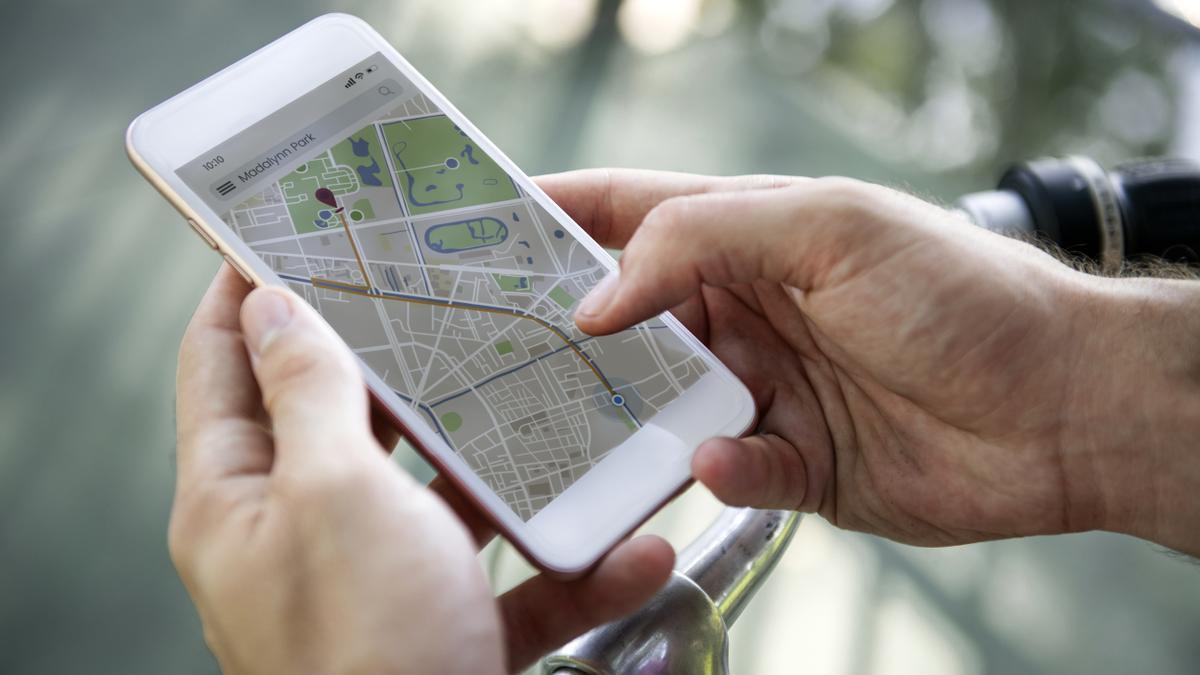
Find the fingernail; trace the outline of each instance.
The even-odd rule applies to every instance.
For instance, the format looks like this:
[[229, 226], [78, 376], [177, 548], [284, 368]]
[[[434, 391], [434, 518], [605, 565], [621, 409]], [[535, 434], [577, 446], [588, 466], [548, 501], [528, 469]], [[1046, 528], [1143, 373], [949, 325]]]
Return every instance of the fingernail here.
[[278, 290], [260, 289], [251, 293], [245, 301], [242, 314], [243, 320], [243, 329], [247, 344], [252, 354], [258, 354], [264, 351], [277, 334], [291, 321], [293, 312], [287, 298]]
[[587, 294], [576, 309], [576, 316], [593, 317], [602, 313], [611, 302], [615, 294], [619, 279], [619, 272], [615, 270], [610, 272]]

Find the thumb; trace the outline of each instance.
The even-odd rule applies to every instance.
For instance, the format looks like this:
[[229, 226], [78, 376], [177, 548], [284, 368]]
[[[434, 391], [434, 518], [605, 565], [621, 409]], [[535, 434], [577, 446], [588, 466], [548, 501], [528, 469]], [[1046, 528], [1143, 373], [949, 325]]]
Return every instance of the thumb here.
[[374, 442], [371, 430], [368, 404], [361, 373], [353, 355], [327, 323], [310, 307], [293, 293], [278, 287], [265, 287], [253, 291], [243, 302], [240, 315], [243, 332], [274, 435], [278, 462], [285, 466], [290, 462], [308, 462], [330, 456], [332, 449], [343, 452], [355, 447], [372, 447]]
[[774, 434], [762, 434], [741, 439], [727, 438], [714, 438], [702, 444], [693, 455], [692, 468], [694, 477], [702, 483], [721, 501], [732, 506], [815, 511], [819, 503], [820, 490], [809, 486], [810, 473], [800, 450], [783, 438]]
[[786, 284], [807, 290], [821, 284], [858, 242], [869, 241], [875, 220], [863, 216], [862, 203], [892, 191], [846, 179], [820, 178], [783, 188], [689, 195], [665, 200], [648, 213], [622, 253], [619, 274], [612, 274], [593, 289], [576, 310], [575, 321], [582, 330], [593, 335], [613, 333], [672, 308], [697, 292], [702, 285], [725, 286], [764, 280]]

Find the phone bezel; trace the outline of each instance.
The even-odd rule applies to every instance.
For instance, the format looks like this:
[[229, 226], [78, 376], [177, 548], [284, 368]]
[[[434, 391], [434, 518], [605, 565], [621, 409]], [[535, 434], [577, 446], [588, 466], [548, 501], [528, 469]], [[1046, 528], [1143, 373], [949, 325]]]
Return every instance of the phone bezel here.
[[[204, 239], [255, 285], [287, 285], [174, 173], [179, 167], [372, 54], [383, 54], [506, 171], [600, 262], [614, 270], [617, 263], [455, 107], [366, 22], [346, 14], [320, 16], [139, 116], [128, 128], [126, 146], [133, 164], [183, 215]], [[720, 398], [707, 392], [683, 410], [682, 399], [700, 386], [694, 384], [630, 439], [643, 438], [618, 460], [615, 450], [528, 522], [521, 520], [412, 409], [402, 402], [365, 363], [360, 361], [372, 398], [423, 456], [464, 493], [530, 561], [541, 569], [566, 576], [582, 573], [683, 488], [690, 478], [690, 456], [699, 442], [708, 437], [743, 434], [755, 418], [754, 401], [742, 383], [668, 313], [661, 317], [691, 349], [705, 359], [720, 385]], [[602, 478], [612, 490], [601, 499], [594, 494]], [[541, 517], [557, 505], [552, 518]], [[653, 425], [655, 434], [642, 434]], [[592, 477], [582, 490], [575, 489]]]

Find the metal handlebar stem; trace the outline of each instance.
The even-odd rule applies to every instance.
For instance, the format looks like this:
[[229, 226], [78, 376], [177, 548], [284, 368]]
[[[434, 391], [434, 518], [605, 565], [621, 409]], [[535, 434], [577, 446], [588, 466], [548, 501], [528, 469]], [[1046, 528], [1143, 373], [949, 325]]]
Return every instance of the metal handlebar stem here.
[[593, 675], [695, 673], [725, 674], [728, 670], [728, 631], [780, 559], [796, 531], [801, 515], [791, 511], [726, 508], [701, 535], [679, 554], [676, 568], [666, 586], [635, 614], [597, 628], [570, 642], [542, 661], [547, 675]]

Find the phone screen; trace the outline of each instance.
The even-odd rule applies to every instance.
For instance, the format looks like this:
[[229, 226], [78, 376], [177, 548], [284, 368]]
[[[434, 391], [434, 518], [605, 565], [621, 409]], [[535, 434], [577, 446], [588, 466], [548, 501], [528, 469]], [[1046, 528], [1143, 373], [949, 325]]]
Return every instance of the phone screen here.
[[385, 57], [376, 54], [179, 168], [178, 174], [276, 274], [320, 312], [363, 361], [402, 399], [525, 521], [531, 518], [710, 369], [706, 361], [660, 320], [652, 320], [617, 334], [595, 338], [576, 329], [571, 315], [576, 304], [607, 273], [605, 266]]

